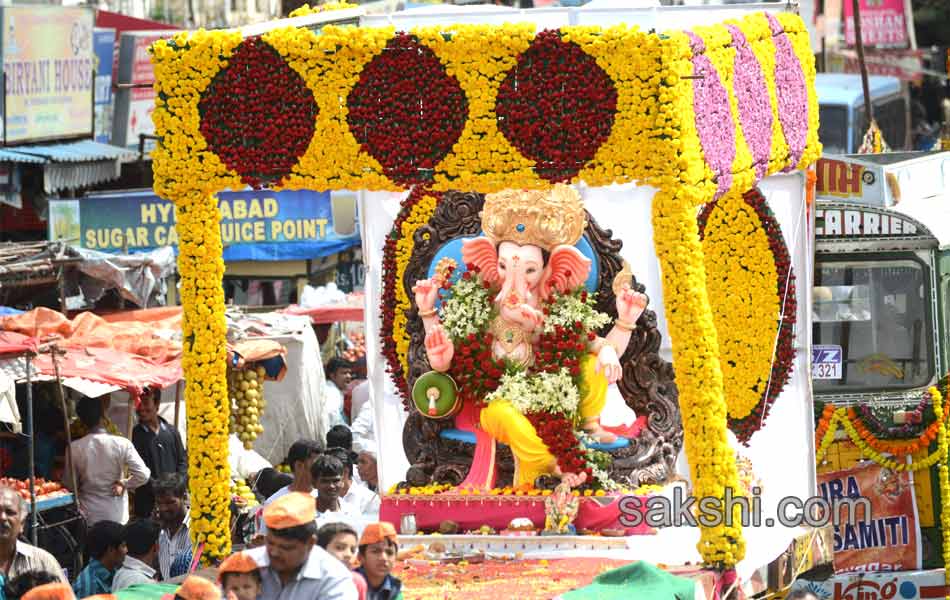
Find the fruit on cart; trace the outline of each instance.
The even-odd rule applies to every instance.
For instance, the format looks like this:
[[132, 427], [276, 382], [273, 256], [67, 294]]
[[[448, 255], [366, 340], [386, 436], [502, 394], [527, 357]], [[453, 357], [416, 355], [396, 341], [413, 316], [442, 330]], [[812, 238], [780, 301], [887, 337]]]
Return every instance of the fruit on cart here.
[[[65, 495], [69, 493], [67, 489], [60, 483], [46, 480], [39, 477], [35, 479], [35, 493], [38, 501], [45, 500]], [[24, 500], [30, 500], [29, 480], [21, 480], [13, 478], [4, 477], [0, 479], [0, 485], [14, 489]]]
[[249, 508], [254, 508], [260, 505], [257, 499], [251, 488], [247, 484], [245, 480], [239, 478], [231, 481], [231, 495], [237, 499], [239, 503], [244, 505]]
[[349, 341], [348, 348], [341, 353], [341, 357], [347, 361], [354, 362], [365, 356], [366, 354], [365, 335], [362, 333], [353, 333], [348, 335]]
[[246, 449], [250, 450], [253, 446], [253, 442], [263, 430], [259, 420], [266, 407], [266, 401], [263, 394], [265, 373], [264, 367], [251, 365], [246, 368], [228, 371], [229, 395], [231, 407], [229, 422], [230, 433], [237, 435]]

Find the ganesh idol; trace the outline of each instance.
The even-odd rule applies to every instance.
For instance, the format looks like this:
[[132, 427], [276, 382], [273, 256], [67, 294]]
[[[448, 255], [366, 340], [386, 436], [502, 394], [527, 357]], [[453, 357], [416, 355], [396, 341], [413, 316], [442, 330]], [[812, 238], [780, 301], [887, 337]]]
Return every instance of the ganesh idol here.
[[[429, 279], [417, 281], [412, 290], [425, 330], [425, 351], [432, 370], [467, 380], [497, 379], [480, 401], [469, 426], [478, 439], [472, 469], [463, 485], [493, 485], [494, 441], [509, 445], [515, 460], [514, 484], [533, 484], [540, 475], [553, 475], [572, 485], [582, 484], [590, 473], [581, 441], [576, 449], [563, 439], [579, 439], [588, 445], [617, 444], [618, 439], [600, 425], [600, 415], [606, 403], [608, 386], [622, 378], [620, 359], [647, 304], [647, 297], [631, 289], [630, 279], [614, 282], [617, 316], [614, 320], [594, 308], [595, 292], [588, 293], [584, 285], [591, 271], [591, 262], [576, 246], [586, 228], [588, 218], [578, 191], [568, 185], [557, 185], [545, 191], [508, 190], [486, 195], [480, 218], [483, 235], [463, 241], [461, 255], [466, 267], [462, 277], [440, 269]], [[551, 432], [558, 423], [564, 424], [564, 437]], [[483, 355], [482, 360], [471, 361], [476, 353]]]

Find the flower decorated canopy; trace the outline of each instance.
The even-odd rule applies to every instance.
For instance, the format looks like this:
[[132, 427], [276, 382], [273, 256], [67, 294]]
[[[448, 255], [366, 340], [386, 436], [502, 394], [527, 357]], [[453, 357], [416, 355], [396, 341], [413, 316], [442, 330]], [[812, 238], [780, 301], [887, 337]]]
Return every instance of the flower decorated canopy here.
[[[220, 215], [215, 193], [246, 186], [322, 190], [412, 190], [396, 223], [400, 233], [385, 242], [395, 263], [394, 280], [401, 283], [413, 231], [427, 223], [442, 191], [493, 192], [509, 188], [540, 189], [557, 182], [584, 182], [592, 186], [637, 182], [657, 188], [652, 204], [653, 238], [663, 277], [663, 289], [694, 496], [720, 498], [739, 485], [734, 454], [727, 441], [727, 419], [764, 415], [771, 397], [747, 394], [728, 405], [723, 392], [749, 381], [729, 372], [724, 386], [717, 329], [706, 280], [722, 273], [704, 266], [704, 244], [713, 259], [732, 256], [730, 222], [769, 224], [766, 211], [747, 212], [742, 197], [763, 176], [808, 167], [820, 154], [814, 60], [803, 21], [797, 15], [759, 13], [722, 24], [661, 33], [630, 27], [570, 26], [538, 32], [533, 24], [461, 25], [410, 29], [327, 26], [319, 32], [285, 26], [248, 39], [232, 31], [182, 33], [152, 45], [157, 100], [153, 116], [159, 143], [153, 154], [154, 191], [176, 204], [182, 303], [193, 541], [204, 546], [204, 560], [229, 555], [227, 352]], [[744, 558], [745, 547], [737, 513], [734, 523], [701, 527], [698, 548], [706, 564], [728, 569]], [[404, 355], [408, 296], [400, 284], [393, 293], [398, 310], [384, 317], [385, 345], [396, 356]], [[750, 316], [775, 320], [777, 269], [766, 270], [756, 280], [769, 298], [768, 305], [746, 307]], [[700, 242], [696, 207], [721, 199], [715, 210]]]
[[813, 60], [803, 22], [796, 15], [757, 13], [731, 23], [662, 35], [624, 26], [611, 27], [571, 26], [537, 32], [533, 24], [424, 27], [401, 33], [389, 28], [326, 27], [319, 32], [286, 27], [244, 40], [238, 32], [187, 32], [152, 46], [158, 96], [154, 118], [161, 143], [153, 155], [157, 193], [172, 199], [192, 189], [215, 191], [247, 185], [319, 190], [338, 189], [398, 190], [421, 184], [435, 190], [459, 189], [482, 192], [582, 180], [592, 186], [641, 181], [659, 186], [673, 178], [713, 187], [719, 195], [732, 188], [744, 193], [762, 176], [811, 164], [819, 152]]

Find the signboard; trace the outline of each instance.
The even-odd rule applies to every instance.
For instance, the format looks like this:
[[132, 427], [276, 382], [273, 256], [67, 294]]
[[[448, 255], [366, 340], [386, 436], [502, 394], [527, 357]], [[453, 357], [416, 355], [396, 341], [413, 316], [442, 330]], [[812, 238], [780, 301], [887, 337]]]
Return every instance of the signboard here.
[[[911, 48], [911, 36], [908, 20], [909, 11], [905, 12], [908, 7], [904, 0], [859, 0], [859, 4], [862, 34], [862, 40], [865, 46], [881, 48]], [[852, 0], [848, 0], [843, 3], [846, 45], [854, 47], [856, 41], [853, 14]]]
[[[360, 238], [356, 223], [355, 194], [346, 192], [335, 193], [304, 191], [250, 191], [224, 192], [218, 195], [225, 261], [252, 260], [274, 261], [311, 259], [331, 255], [360, 244]], [[50, 201], [50, 240], [62, 235], [77, 237], [80, 247], [107, 252], [144, 251], [165, 246], [178, 246], [174, 205], [149, 192], [85, 196], [78, 200], [78, 219], [68, 208], [61, 212], [57, 206], [69, 201]], [[59, 223], [61, 217], [76, 221], [65, 225]]]
[[109, 144], [111, 139], [113, 116], [113, 100], [112, 89], [115, 46], [115, 29], [108, 29], [96, 28], [94, 32], [93, 43], [96, 65], [96, 72], [94, 94], [95, 129], [94, 137], [97, 142]]
[[9, 6], [1, 8], [3, 68], [5, 76], [3, 137], [6, 143], [42, 140], [89, 135], [93, 129], [93, 75], [94, 71], [93, 36], [94, 16], [92, 10], [84, 7], [32, 6]]
[[[873, 463], [856, 466], [848, 469], [818, 475], [819, 492], [822, 497], [833, 505], [833, 514], [842, 516], [840, 523], [834, 527], [834, 560], [836, 572], [898, 571], [919, 569], [921, 564], [920, 537], [912, 473], [893, 471]], [[851, 504], [855, 518], [853, 522], [846, 517], [848, 510], [841, 510], [842, 503], [863, 498], [870, 502], [870, 510], [867, 514], [859, 503]]]
[[815, 235], [819, 238], [887, 238], [920, 236], [925, 237], [931, 234], [919, 224], [908, 217], [873, 208], [852, 208], [824, 207], [815, 210]]
[[812, 379], [842, 379], [842, 350], [841, 346], [833, 345], [814, 345], [812, 348]]
[[[154, 133], [152, 114], [155, 104], [155, 93], [151, 85], [154, 81], [154, 74], [148, 50], [153, 42], [170, 37], [179, 32], [172, 30], [166, 31], [138, 31], [122, 32], [119, 44], [117, 80], [118, 84], [130, 84], [137, 87], [118, 89], [115, 98], [115, 118], [113, 128], [113, 143], [118, 146], [138, 148], [140, 138], [140, 134], [150, 135]], [[155, 145], [154, 140], [145, 140], [145, 150], [150, 151]]]
[[945, 598], [944, 570], [936, 570], [892, 573], [858, 573], [834, 576], [826, 580], [820, 581], [796, 580], [791, 590], [805, 589], [809, 591], [821, 600], [905, 600], [909, 599], [932, 600]]

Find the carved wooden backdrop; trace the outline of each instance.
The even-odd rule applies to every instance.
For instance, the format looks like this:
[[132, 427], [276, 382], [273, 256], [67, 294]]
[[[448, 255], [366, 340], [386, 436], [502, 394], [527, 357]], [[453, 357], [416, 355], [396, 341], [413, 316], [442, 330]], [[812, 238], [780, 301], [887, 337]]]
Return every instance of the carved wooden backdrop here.
[[[647, 415], [647, 426], [629, 446], [611, 453], [614, 459], [610, 475], [618, 482], [636, 485], [643, 483], [662, 483], [675, 475], [674, 463], [682, 445], [683, 433], [672, 365], [658, 357], [661, 337], [656, 325], [656, 314], [648, 308], [641, 316], [621, 360], [624, 375], [618, 385], [627, 405], [639, 415]], [[432, 481], [457, 484], [463, 480], [471, 463], [474, 445], [444, 440], [439, 435], [440, 430], [454, 427], [453, 418], [431, 420], [413, 411], [406, 423], [403, 434], [404, 446], [411, 466], [406, 481], [412, 485], [424, 485]], [[484, 198], [482, 194], [451, 192], [445, 194], [429, 223], [417, 229], [414, 238], [414, 250], [407, 266], [402, 284], [408, 297], [414, 298], [411, 288], [417, 280], [426, 278], [434, 256], [444, 244], [456, 238], [477, 236], [480, 232], [480, 213]], [[624, 265], [619, 253], [623, 241], [613, 239], [611, 230], [601, 229], [590, 215], [585, 234], [599, 259], [597, 309], [615, 318], [616, 310], [612, 282]], [[424, 347], [424, 328], [414, 305], [408, 315], [407, 330], [410, 336], [408, 377], [410, 389], [416, 378], [430, 370]], [[510, 449], [500, 444], [498, 455], [499, 486], [510, 484], [514, 469]], [[633, 287], [644, 294], [648, 292], [634, 277]], [[542, 487], [553, 487], [554, 481], [538, 481]]]

